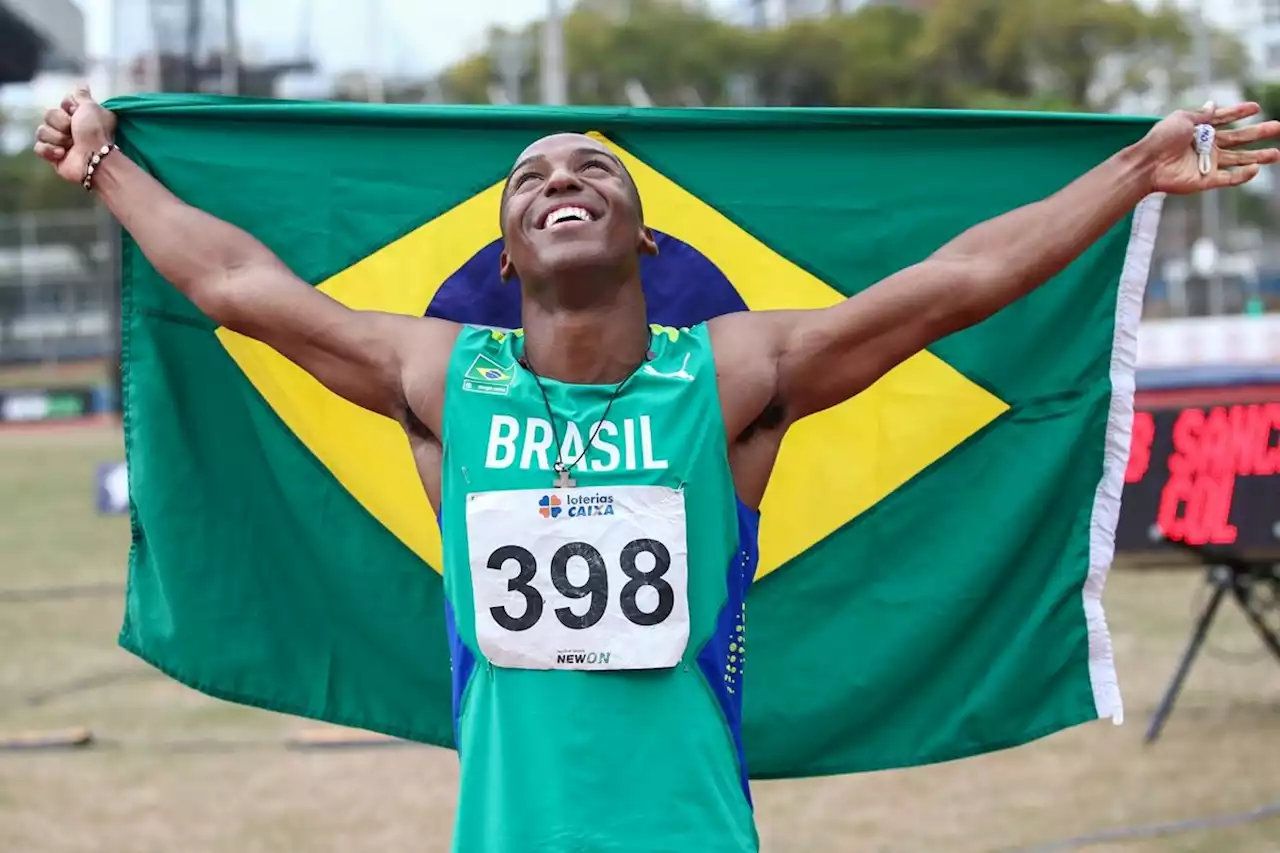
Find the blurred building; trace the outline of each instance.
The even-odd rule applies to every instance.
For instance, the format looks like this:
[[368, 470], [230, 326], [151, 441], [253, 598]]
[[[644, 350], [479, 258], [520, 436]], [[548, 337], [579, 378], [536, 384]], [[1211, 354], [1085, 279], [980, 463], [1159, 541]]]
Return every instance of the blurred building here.
[[47, 362], [110, 357], [116, 348], [113, 312], [117, 297], [114, 286], [114, 228], [100, 212], [92, 208], [75, 211], [52, 211], [0, 218], [0, 364]]
[[[97, 351], [107, 351], [105, 328], [89, 328], [103, 325], [104, 311], [95, 311], [85, 327], [76, 306], [94, 300], [103, 303], [101, 279], [87, 272], [104, 246], [91, 212], [86, 216], [88, 233], [71, 235], [71, 230], [63, 230], [51, 241], [32, 217], [0, 219], [0, 362], [46, 358], [50, 351], [45, 343], [52, 338], [67, 342], [69, 350], [93, 337], [100, 340]], [[0, 0], [0, 84], [25, 84], [42, 75], [81, 74], [87, 70], [84, 16], [73, 0]], [[47, 328], [50, 322], [69, 324], [71, 329]], [[23, 128], [24, 141], [30, 137]]]
[[116, 0], [116, 26], [123, 26], [127, 20], [136, 24], [129, 38], [116, 38], [119, 53], [114, 92], [210, 92], [269, 98], [279, 96], [280, 79], [294, 74], [312, 74], [315, 69], [304, 41], [297, 59], [268, 63], [242, 50], [236, 26], [236, 0]]
[[[1172, 4], [1186, 12], [1194, 14], [1198, 11], [1209, 25], [1234, 34], [1246, 46], [1256, 74], [1260, 79], [1270, 82], [1280, 82], [1280, 0], [1172, 0]], [[1140, 0], [1148, 8], [1154, 8], [1171, 0]]]
[[85, 27], [83, 15], [77, 5], [70, 0], [0, 0], [0, 84], [28, 82], [40, 72], [50, 70], [81, 71], [85, 64]]
[[1270, 82], [1280, 81], [1280, 0], [1200, 0], [1195, 4], [1180, 0], [1180, 5], [1187, 7], [1196, 5], [1210, 24], [1233, 33], [1241, 40], [1248, 50], [1255, 72], [1260, 79]]
[[163, 52], [134, 57], [125, 67], [117, 82], [117, 93], [138, 92], [197, 92], [222, 93], [232, 88], [235, 94], [248, 97], [274, 98], [284, 96], [279, 87], [282, 79], [297, 73], [309, 74], [316, 70], [311, 60], [303, 60], [269, 63], [237, 63], [231, 73], [233, 80], [229, 86], [223, 70], [225, 56], [221, 52], [201, 55]]

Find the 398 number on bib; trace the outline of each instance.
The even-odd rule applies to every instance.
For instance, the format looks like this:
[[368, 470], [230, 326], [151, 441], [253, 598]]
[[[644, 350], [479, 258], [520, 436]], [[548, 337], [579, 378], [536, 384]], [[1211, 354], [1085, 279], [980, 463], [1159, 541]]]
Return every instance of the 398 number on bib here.
[[[661, 578], [670, 569], [671, 559], [667, 547], [655, 539], [639, 539], [625, 545], [619, 560], [622, 571], [629, 578], [617, 599], [623, 615], [636, 625], [653, 626], [664, 622], [674, 610], [675, 596], [671, 585]], [[574, 540], [560, 547], [550, 560], [550, 579], [557, 592], [567, 599], [591, 599], [587, 609], [580, 614], [569, 606], [558, 607], [553, 613], [566, 628], [582, 630], [597, 625], [606, 612], [610, 594], [607, 568], [603, 557], [591, 544]], [[504, 606], [492, 606], [490, 611], [495, 623], [511, 632], [525, 631], [534, 626], [543, 615], [544, 599], [531, 582], [538, 572], [537, 559], [528, 549], [514, 545], [503, 545], [491, 554], [486, 565], [489, 569], [502, 571], [510, 561], [516, 564], [519, 573], [508, 581], [508, 590], [524, 597], [523, 614], [514, 618]], [[576, 556], [586, 564], [588, 573], [585, 583], [575, 584], [569, 578], [569, 562]], [[640, 591], [647, 586], [656, 591], [657, 603], [649, 612], [639, 607]], [[647, 572], [636, 567], [639, 553], [650, 553], [654, 558], [654, 567]]]
[[535, 491], [477, 493], [469, 496], [467, 516], [477, 640], [484, 655], [495, 665], [518, 668], [641, 669], [672, 667], [680, 661], [688, 642], [687, 551], [683, 494], [663, 487], [614, 487], [610, 488], [557, 490], [553, 496]]

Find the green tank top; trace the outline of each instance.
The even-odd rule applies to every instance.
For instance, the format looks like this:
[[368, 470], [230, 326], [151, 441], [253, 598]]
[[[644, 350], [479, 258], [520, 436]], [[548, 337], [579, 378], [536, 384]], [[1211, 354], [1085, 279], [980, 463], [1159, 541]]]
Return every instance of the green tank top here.
[[[453, 849], [461, 853], [744, 853], [758, 850], [740, 731], [745, 595], [755, 571], [758, 517], [737, 500], [731, 476], [708, 331], [702, 324], [691, 329], [653, 326], [650, 357], [611, 402], [616, 386], [574, 385], [537, 377], [521, 365], [523, 334], [466, 326], [455, 344], [445, 390], [441, 524], [461, 782]], [[557, 487], [557, 448], [573, 484]]]

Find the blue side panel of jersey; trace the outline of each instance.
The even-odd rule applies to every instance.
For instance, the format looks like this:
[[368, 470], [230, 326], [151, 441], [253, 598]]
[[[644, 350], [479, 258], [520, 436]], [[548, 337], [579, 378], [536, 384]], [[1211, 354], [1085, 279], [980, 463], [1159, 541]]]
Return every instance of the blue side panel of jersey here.
[[[476, 662], [475, 655], [458, 634], [452, 604], [445, 595], [444, 600], [446, 633], [450, 655], [451, 669], [451, 688], [452, 720], [455, 746], [460, 754], [460, 720], [462, 699]], [[443, 531], [442, 512], [437, 512], [437, 527]]]
[[754, 578], [758, 561], [759, 515], [739, 500], [737, 505], [738, 525], [738, 544], [727, 568], [727, 600], [719, 615], [714, 633], [697, 657], [697, 663], [720, 704], [731, 731], [739, 760], [742, 787], [748, 803], [752, 803], [742, 735], [742, 693], [745, 658], [745, 604], [747, 593]]
[[459, 635], [456, 629], [455, 617], [452, 605], [446, 598], [445, 603], [445, 622], [451, 661], [452, 709], [452, 717], [455, 743], [460, 751], [460, 735], [459, 728], [462, 698], [475, 665], [475, 656]]

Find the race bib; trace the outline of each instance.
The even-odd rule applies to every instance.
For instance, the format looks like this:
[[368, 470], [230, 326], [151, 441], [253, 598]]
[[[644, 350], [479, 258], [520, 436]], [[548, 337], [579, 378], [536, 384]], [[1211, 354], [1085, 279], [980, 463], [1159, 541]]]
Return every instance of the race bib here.
[[671, 668], [680, 662], [689, 639], [688, 572], [684, 493], [663, 486], [488, 491], [467, 496], [467, 524], [478, 646], [486, 658], [496, 666], [525, 669], [625, 670]]

